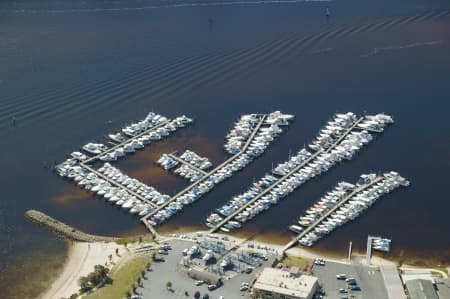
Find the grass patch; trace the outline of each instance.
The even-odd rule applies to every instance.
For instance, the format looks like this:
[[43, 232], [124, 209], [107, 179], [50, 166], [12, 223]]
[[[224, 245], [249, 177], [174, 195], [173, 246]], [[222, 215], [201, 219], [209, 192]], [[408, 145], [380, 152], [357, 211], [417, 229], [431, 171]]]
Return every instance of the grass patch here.
[[152, 235], [148, 234], [148, 235], [137, 236], [125, 237], [119, 239], [115, 241], [118, 245], [122, 245], [134, 243], [138, 242], [145, 243], [150, 243], [154, 241], [154, 237]]
[[435, 271], [432, 270], [430, 271], [433, 276], [439, 278], [444, 278], [442, 274], [442, 273]]
[[307, 266], [312, 263], [312, 260], [307, 258], [298, 257], [296, 256], [286, 255], [281, 262], [282, 263], [287, 266], [291, 267], [294, 266], [298, 267], [303, 268]]
[[142, 256], [136, 257], [129, 260], [118, 268], [117, 270], [113, 269], [110, 276], [113, 281], [112, 284], [108, 284], [83, 298], [88, 299], [121, 299], [125, 298], [128, 291], [132, 290], [133, 285], [138, 281], [139, 277], [142, 277], [142, 270], [143, 272], [151, 261], [151, 254], [147, 254]]

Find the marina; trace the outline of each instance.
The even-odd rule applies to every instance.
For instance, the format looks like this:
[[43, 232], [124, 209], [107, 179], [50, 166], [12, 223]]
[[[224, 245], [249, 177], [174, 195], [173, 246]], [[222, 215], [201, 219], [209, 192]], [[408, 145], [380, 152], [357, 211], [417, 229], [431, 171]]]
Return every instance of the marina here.
[[[193, 120], [185, 116], [178, 117], [172, 120], [158, 114], [149, 112], [144, 120], [134, 123], [122, 129], [123, 136], [121, 133], [108, 134], [108, 138], [120, 143], [108, 148], [104, 144], [91, 142], [83, 146], [82, 149], [93, 156], [89, 157], [79, 152], [74, 152], [70, 154], [70, 158], [54, 167], [60, 176], [73, 180], [78, 186], [91, 191], [104, 198], [108, 201], [121, 207], [127, 210], [132, 214], [143, 216], [149, 213], [170, 198], [168, 195], [162, 194], [154, 188], [124, 174], [119, 169], [112, 166], [110, 162], [116, 161], [118, 157], [123, 157], [127, 153], [131, 153], [138, 149], [141, 149], [153, 140], [160, 140], [178, 129], [184, 127]], [[102, 161], [104, 162], [98, 169], [89, 162]]]
[[358, 118], [353, 112], [342, 114], [336, 114], [320, 131], [317, 137], [306, 147], [301, 150], [287, 161], [278, 165], [272, 170], [272, 174], [268, 174], [254, 184], [243, 194], [236, 196], [225, 205], [209, 215], [206, 220], [206, 225], [210, 228], [210, 232], [214, 232], [219, 229], [225, 232], [241, 228], [243, 224], [262, 212], [274, 205], [308, 180], [324, 172], [341, 161], [352, 159], [355, 153], [373, 139], [372, 134], [381, 133], [387, 125], [393, 123], [393, 119], [389, 116], [384, 114], [368, 115]]
[[255, 114], [243, 115], [235, 124], [227, 136], [227, 142], [224, 147], [232, 156], [199, 179], [172, 197], [166, 202], [142, 218], [142, 221], [147, 221], [152, 226], [160, 225], [186, 206], [191, 204], [199, 199], [202, 195], [207, 193], [215, 186], [230, 177], [236, 172], [244, 168], [265, 151], [272, 141], [284, 131], [279, 126], [287, 126], [289, 122], [294, 116], [275, 111], [269, 114]]
[[378, 198], [402, 186], [406, 187], [410, 183], [404, 178], [397, 173], [392, 171], [382, 175], [372, 174], [363, 174], [355, 185], [345, 182], [340, 183], [323, 197], [312, 207], [307, 210], [304, 216], [300, 217], [298, 222], [302, 228], [301, 232], [284, 247], [283, 251], [287, 250], [296, 244], [297, 242], [304, 246], [311, 247], [319, 240], [332, 231], [357, 217], [365, 210], [375, 203]]
[[171, 121], [166, 117], [150, 112], [145, 119], [127, 126], [120, 132], [108, 134], [108, 138], [113, 141], [114, 146], [108, 148], [104, 145], [100, 143], [89, 143], [81, 148], [94, 156], [82, 160], [80, 164], [86, 164], [98, 160], [98, 159], [104, 162], [111, 162], [115, 161], [119, 158], [143, 148], [152, 141], [160, 140], [178, 129], [184, 127], [193, 121], [184, 115]]
[[[108, 201], [142, 217], [147, 229], [151, 226], [156, 226], [166, 221], [185, 206], [194, 202], [216, 185], [247, 165], [255, 158], [262, 154], [272, 141], [283, 131], [280, 127], [288, 125], [293, 116], [276, 111], [269, 114], [251, 114], [241, 116], [227, 136], [227, 142], [224, 147], [233, 156], [209, 172], [205, 171], [214, 165], [207, 159], [187, 149], [179, 158], [172, 153], [165, 154], [156, 162], [166, 170], [182, 165], [173, 172], [189, 180], [193, 183], [174, 196], [163, 194], [155, 188], [125, 174], [119, 169], [110, 164], [126, 154], [142, 148], [153, 140], [159, 140], [180, 128], [192, 122], [192, 119], [183, 116], [170, 120], [163, 116], [150, 112], [145, 119], [125, 127], [118, 133], [109, 134], [108, 138], [119, 143], [110, 148], [100, 143], [91, 142], [82, 147], [82, 150], [92, 155], [91, 158], [80, 152], [73, 152], [67, 160], [57, 165], [55, 169], [60, 176], [73, 180], [78, 185], [103, 197]], [[99, 166], [88, 164], [95, 161], [105, 162]]]
[[[354, 184], [362, 173], [380, 173], [393, 169], [411, 181], [411, 187], [401, 188], [381, 199], [355, 220], [333, 231], [310, 248], [299, 245], [286, 253], [313, 252], [318, 257], [346, 258], [349, 241], [353, 242], [353, 262], [364, 262], [368, 234], [391, 240], [388, 254], [373, 249], [372, 266], [382, 257], [407, 265], [450, 267], [448, 163], [450, 122], [448, 122], [448, 95], [450, 94], [450, 1], [398, 1], [209, 3], [169, 1], [160, 4], [151, 1], [2, 1], [2, 194], [0, 228], [2, 256], [0, 260], [2, 299], [39, 298], [44, 291], [53, 288], [55, 278], [73, 282], [74, 289], [52, 297], [67, 298], [77, 290], [79, 264], [67, 268], [65, 265], [88, 262], [89, 267], [109, 261], [107, 255], [113, 252], [115, 264], [122, 265], [113, 251], [103, 254], [102, 260], [91, 259], [93, 253], [102, 249], [92, 244], [86, 259], [81, 254], [89, 249], [73, 250], [68, 242], [23, 217], [28, 209], [38, 210], [90, 235], [130, 237], [146, 234], [154, 227], [97, 193], [79, 187], [74, 179], [63, 178], [52, 167], [66, 159], [66, 154], [79, 163], [95, 156], [80, 148], [90, 142], [110, 148], [132, 138], [121, 129], [145, 118], [150, 110], [172, 119], [183, 114], [194, 118], [194, 124], [166, 136], [151, 134], [152, 140], [141, 149], [128, 146], [124, 157], [105, 155], [104, 162], [98, 158], [86, 164], [96, 172], [106, 161], [125, 174], [171, 197], [194, 182], [173, 173], [180, 165], [166, 172], [155, 163], [166, 152], [178, 157], [188, 148], [214, 163], [207, 173], [232, 156], [222, 149], [231, 126], [243, 114], [278, 110], [297, 116], [280, 138], [261, 157], [203, 196], [198, 203], [184, 209], [157, 230], [161, 237], [210, 229], [203, 224], [208, 215], [267, 175], [267, 182], [284, 176], [269, 172], [309, 143], [333, 113], [352, 111], [359, 116], [383, 111], [394, 117], [395, 124], [352, 159], [303, 185], [279, 203], [243, 224], [241, 229], [232, 231], [231, 241], [234, 237], [247, 237], [281, 248], [299, 233], [292, 234], [288, 227], [306, 229], [298, 223], [298, 217], [342, 180]], [[251, 282], [247, 274], [226, 282], [226, 287], [211, 293], [205, 285], [196, 287], [191, 279], [184, 281], [177, 268], [181, 250], [193, 245], [174, 245], [173, 263], [169, 257], [147, 274], [142, 299], [184, 297], [183, 291], [189, 291], [190, 298], [197, 289], [213, 298], [247, 298], [238, 292], [241, 282]], [[341, 297], [337, 290], [346, 283], [335, 279], [336, 273], [356, 278], [363, 291], [347, 295], [371, 299], [388, 298], [379, 274], [368, 268], [334, 267], [330, 261], [324, 267], [314, 267], [328, 297]], [[165, 285], [169, 276], [176, 293], [167, 292]], [[158, 208], [129, 193], [153, 209]], [[97, 175], [97, 177], [120, 189], [124, 189]]]

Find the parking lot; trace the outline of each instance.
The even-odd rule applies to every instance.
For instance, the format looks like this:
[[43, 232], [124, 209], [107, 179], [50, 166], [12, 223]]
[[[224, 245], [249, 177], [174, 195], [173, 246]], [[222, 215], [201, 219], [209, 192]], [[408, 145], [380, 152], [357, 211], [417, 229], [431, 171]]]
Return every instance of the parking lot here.
[[[328, 299], [339, 299], [346, 295], [350, 298], [361, 299], [376, 299], [387, 298], [387, 292], [380, 272], [373, 268], [360, 265], [349, 265], [337, 263], [327, 262], [325, 266], [314, 266], [313, 270], [313, 274], [319, 278], [319, 284], [321, 284], [326, 294], [324, 297]], [[347, 278], [351, 277], [356, 279], [357, 284], [361, 287], [361, 291], [348, 291], [348, 294], [343, 293], [339, 293], [339, 289], [348, 287], [345, 280], [338, 280], [335, 275], [345, 273]]]
[[[254, 271], [250, 274], [235, 273], [235, 275], [231, 280], [224, 279], [223, 285], [213, 291], [209, 291], [206, 284], [196, 286], [195, 281], [186, 275], [186, 268], [180, 262], [183, 256], [182, 253], [184, 249], [189, 248], [197, 243], [185, 240], [172, 240], [168, 242], [172, 248], [167, 255], [157, 255], [164, 258], [165, 262], [153, 262], [151, 270], [147, 272], [146, 279], [143, 280], [143, 287], [138, 288], [138, 293], [142, 294], [142, 299], [147, 299], [184, 298], [194, 298], [194, 292], [199, 291], [202, 295], [208, 294], [210, 299], [217, 299], [221, 296], [226, 299], [250, 298], [249, 292], [240, 292], [239, 289], [242, 282], [250, 283], [254, 275]], [[170, 281], [172, 284], [172, 292], [166, 288], [166, 283]]]

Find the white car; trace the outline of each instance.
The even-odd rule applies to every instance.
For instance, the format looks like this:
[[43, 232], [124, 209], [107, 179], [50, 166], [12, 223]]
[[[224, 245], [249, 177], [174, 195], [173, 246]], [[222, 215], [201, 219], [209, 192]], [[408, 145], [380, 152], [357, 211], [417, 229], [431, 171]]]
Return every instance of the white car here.
[[195, 285], [198, 286], [202, 285], [203, 283], [204, 285], [204, 281], [202, 280], [197, 280], [196, 282], [195, 280]]
[[345, 280], [346, 278], [346, 274], [340, 273], [342, 274], [337, 274], [336, 277], [336, 279], [341, 280]]

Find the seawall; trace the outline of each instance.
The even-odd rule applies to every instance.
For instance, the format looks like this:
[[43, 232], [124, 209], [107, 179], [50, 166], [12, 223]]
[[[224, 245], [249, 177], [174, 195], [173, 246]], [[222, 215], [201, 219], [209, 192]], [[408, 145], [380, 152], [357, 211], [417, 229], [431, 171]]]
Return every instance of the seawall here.
[[100, 236], [88, 234], [68, 225], [49, 216], [42, 212], [34, 210], [28, 210], [25, 214], [25, 218], [46, 228], [61, 236], [74, 241], [85, 242], [113, 242], [119, 238], [112, 237]]

